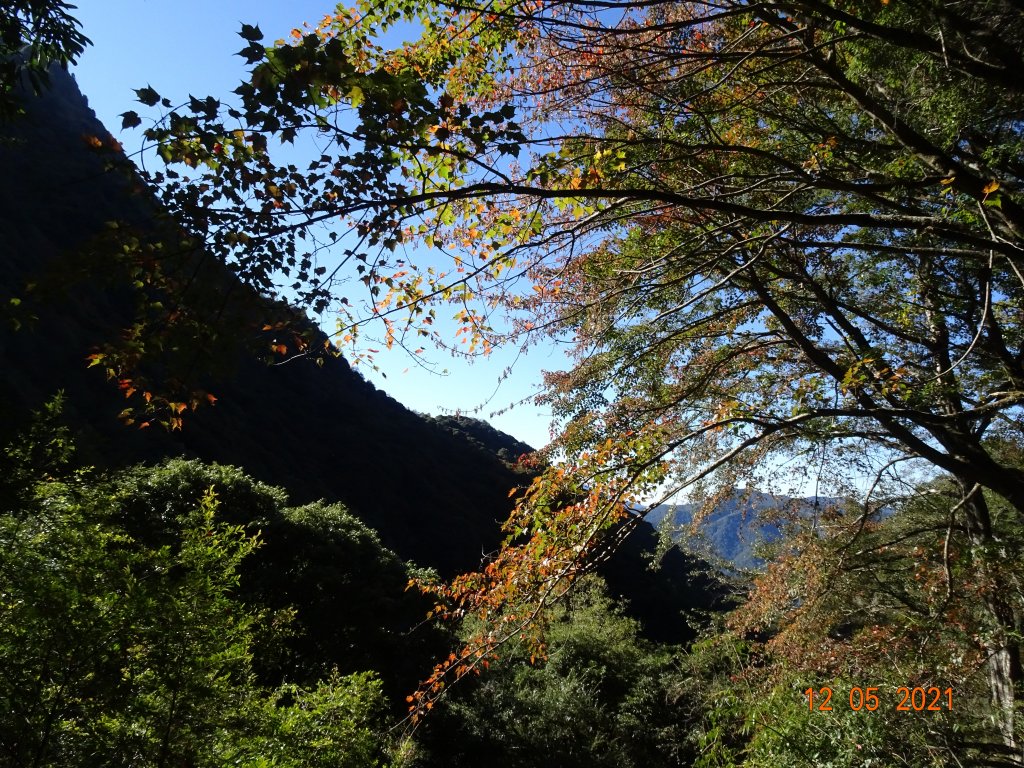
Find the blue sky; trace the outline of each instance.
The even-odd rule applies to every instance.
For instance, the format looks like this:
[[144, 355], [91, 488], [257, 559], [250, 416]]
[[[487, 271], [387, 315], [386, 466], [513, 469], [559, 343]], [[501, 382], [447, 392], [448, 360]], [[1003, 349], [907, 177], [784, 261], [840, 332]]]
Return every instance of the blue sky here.
[[[258, 24], [268, 41], [284, 37], [304, 22], [315, 23], [335, 7], [327, 0], [81, 0], [75, 13], [92, 43], [74, 70], [79, 85], [107, 129], [122, 140], [128, 153], [138, 147], [141, 137], [137, 131], [120, 132], [120, 113], [133, 108], [145, 112], [135, 101], [134, 89], [149, 85], [178, 104], [189, 95], [227, 97], [246, 73], [243, 60], [233, 54], [245, 45], [237, 35], [242, 23]], [[376, 361], [386, 376], [368, 369], [362, 371], [367, 378], [412, 409], [432, 414], [459, 410], [489, 420], [493, 425], [539, 448], [548, 442], [549, 413], [531, 404], [519, 405], [502, 415], [490, 415], [530, 395], [540, 382], [540, 370], [565, 368], [567, 362], [559, 350], [537, 348], [524, 358], [514, 349], [500, 350], [488, 358], [470, 363], [433, 350], [428, 356], [438, 370], [448, 370], [444, 376], [422, 370], [404, 351], [382, 352]], [[501, 382], [503, 371], [514, 363], [512, 374]]]

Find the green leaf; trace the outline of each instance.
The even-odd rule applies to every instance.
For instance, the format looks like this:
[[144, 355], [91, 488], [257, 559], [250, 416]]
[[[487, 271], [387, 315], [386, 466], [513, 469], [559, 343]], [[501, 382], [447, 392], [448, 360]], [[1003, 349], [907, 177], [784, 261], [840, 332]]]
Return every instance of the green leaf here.
[[257, 42], [254, 42], [245, 48], [237, 52], [236, 55], [243, 57], [247, 64], [252, 64], [263, 59], [266, 54], [264, 47]]

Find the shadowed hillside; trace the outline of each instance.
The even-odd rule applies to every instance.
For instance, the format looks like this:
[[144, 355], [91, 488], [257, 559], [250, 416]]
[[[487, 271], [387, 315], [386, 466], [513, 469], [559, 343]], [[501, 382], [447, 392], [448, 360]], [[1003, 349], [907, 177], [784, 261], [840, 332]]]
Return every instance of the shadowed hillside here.
[[[99, 344], [117, 338], [133, 318], [134, 298], [95, 241], [109, 231], [111, 221], [166, 237], [172, 223], [151, 203], [69, 75], [55, 70], [52, 89], [31, 104], [26, 117], [8, 126], [0, 145], [0, 162], [15, 182], [0, 190], [0, 236], [5, 244], [5, 268], [0, 283], [3, 331], [0, 340], [1, 389], [4, 430], [17, 430], [29, 412], [62, 389], [66, 394], [65, 414], [75, 429], [80, 452], [93, 464], [114, 467], [179, 455], [239, 466], [256, 479], [286, 488], [296, 505], [320, 499], [340, 501], [380, 534], [383, 544], [405, 558], [449, 574], [474, 568], [500, 543], [500, 522], [508, 515], [510, 489], [529, 483], [529, 475], [514, 470], [516, 459], [530, 447], [474, 418], [418, 416], [362, 378], [342, 357], [302, 358], [269, 367], [247, 340], [210, 332], [189, 364], [203, 372], [202, 385], [217, 397], [216, 404], [188, 414], [181, 432], [123, 426], [116, 417], [126, 403], [98, 368], [86, 368], [86, 358]], [[645, 523], [602, 568], [614, 593], [627, 599], [654, 637], [677, 640], [691, 635], [686, 612], [707, 608], [714, 599], [710, 582], [697, 575], [692, 560], [674, 549], [653, 570], [647, 566], [657, 543], [655, 531]], [[220, 302], [211, 318], [237, 334], [277, 321], [290, 310], [251, 293], [220, 268], [200, 260], [186, 262], [201, 300]]]

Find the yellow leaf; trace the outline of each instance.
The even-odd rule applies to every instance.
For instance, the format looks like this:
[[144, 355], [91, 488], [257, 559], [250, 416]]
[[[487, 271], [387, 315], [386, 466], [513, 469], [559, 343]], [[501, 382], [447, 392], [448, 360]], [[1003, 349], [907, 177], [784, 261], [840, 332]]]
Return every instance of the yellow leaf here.
[[982, 191], [986, 196], [999, 189], [999, 181], [993, 180], [987, 184], [983, 187]]

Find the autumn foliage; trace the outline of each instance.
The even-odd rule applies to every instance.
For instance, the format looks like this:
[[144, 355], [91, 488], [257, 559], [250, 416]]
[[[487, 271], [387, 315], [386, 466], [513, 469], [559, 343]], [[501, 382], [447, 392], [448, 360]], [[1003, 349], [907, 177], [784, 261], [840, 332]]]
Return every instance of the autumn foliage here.
[[[486, 666], [515, 635], [534, 632], [546, 606], [558, 599], [644, 503], [685, 490], [713, 499], [737, 486], [768, 483], [856, 500], [821, 519], [789, 519], [791, 539], [753, 585], [748, 604], [733, 616], [730, 637], [743, 647], [764, 632], [753, 669], [850, 676], [877, 669], [886, 649], [923, 667], [950, 654], [947, 680], [967, 680], [970, 668], [985, 664], [1001, 760], [1020, 763], [1021, 595], [1014, 555], [1024, 504], [1021, 415], [1024, 392], [1022, 147], [1024, 19], [1016, 2], [875, 1], [574, 2], [546, 0], [419, 4], [388, 0], [344, 8], [268, 46], [257, 26], [242, 26], [243, 56], [252, 69], [231, 103], [195, 98], [178, 108], [150, 87], [138, 90], [139, 101], [157, 111], [143, 132], [168, 165], [147, 179], [201, 252], [257, 291], [338, 315], [336, 344], [355, 360], [398, 345], [418, 354], [431, 343], [473, 356], [500, 344], [567, 343], [573, 362], [568, 371], [547, 376], [544, 395], [562, 430], [506, 527], [505, 547], [477, 572], [424, 588], [437, 596], [436, 615], [482, 620], [481, 629], [410, 698], [414, 720], [431, 707], [451, 681]], [[457, 321], [454, 343], [437, 329], [441, 312]], [[294, 351], [282, 331], [269, 348], [279, 358]], [[284, 143], [308, 153], [300, 166], [279, 152]], [[912, 582], [891, 575], [896, 563], [912, 563]], [[412, 27], [419, 37], [397, 47], [387, 43]], [[851, 610], [835, 594], [871, 602]], [[917, 514], [923, 527], [892, 534]], [[125, 112], [125, 127], [143, 124], [140, 114]], [[762, 692], [782, 682], [768, 674]]]

